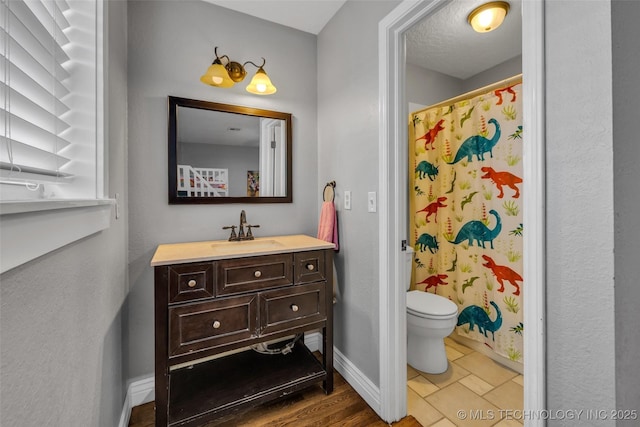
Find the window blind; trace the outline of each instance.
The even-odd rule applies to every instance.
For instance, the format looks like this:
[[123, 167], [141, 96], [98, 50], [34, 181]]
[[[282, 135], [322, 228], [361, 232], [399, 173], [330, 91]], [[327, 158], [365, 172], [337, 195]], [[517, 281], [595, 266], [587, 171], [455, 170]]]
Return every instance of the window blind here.
[[64, 15], [69, 9], [69, 4], [64, 0], [1, 0], [0, 17], [2, 28], [0, 35], [2, 62], [0, 69], [0, 86], [2, 93], [0, 99], [2, 115], [0, 119], [0, 169], [3, 181], [21, 181], [71, 177], [70, 173], [64, 171], [71, 159], [63, 153], [70, 143], [67, 137], [71, 126], [64, 118], [71, 109], [65, 101], [70, 93], [67, 84], [72, 76], [66, 67], [71, 60], [68, 53], [71, 45], [65, 33], [71, 25]]

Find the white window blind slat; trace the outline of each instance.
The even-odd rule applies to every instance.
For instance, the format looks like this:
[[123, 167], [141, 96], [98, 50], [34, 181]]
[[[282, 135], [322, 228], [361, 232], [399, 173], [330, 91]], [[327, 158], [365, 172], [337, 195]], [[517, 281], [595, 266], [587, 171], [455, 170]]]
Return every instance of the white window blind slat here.
[[61, 12], [65, 12], [71, 8], [66, 0], [56, 0], [54, 1], [57, 7]]
[[[26, 29], [31, 35], [42, 47], [51, 51], [51, 54], [58, 58], [67, 58], [60, 61], [61, 63], [70, 59], [61, 47], [70, 42], [62, 31], [70, 26], [65, 18], [63, 22], [56, 21], [41, 1], [29, 1], [25, 2], [12, 0], [10, 3], [10, 10], [12, 14], [19, 22], [22, 28]], [[10, 20], [9, 25], [17, 25], [16, 20]]]
[[[0, 151], [0, 160], [4, 165], [3, 169], [11, 169], [9, 165], [14, 164], [14, 170], [36, 168], [40, 170], [44, 175], [55, 176], [60, 168], [71, 160], [58, 154], [39, 149], [29, 144], [25, 144], [12, 139], [12, 158], [10, 158], [6, 150]], [[0, 146], [5, 147], [8, 142], [6, 138], [0, 136]]]
[[[11, 107], [9, 119], [19, 118], [36, 126], [55, 136], [68, 129], [70, 125], [57, 116], [65, 111], [55, 111], [55, 100], [51, 98], [44, 104], [39, 104], [11, 88], [9, 95], [11, 100]], [[3, 91], [8, 90], [4, 86]], [[10, 121], [9, 125], [13, 125]]]
[[30, 6], [35, 3], [42, 5], [47, 11], [51, 20], [51, 28], [48, 29], [53, 37], [57, 40], [65, 40], [59, 44], [64, 45], [70, 42], [69, 41], [63, 30], [68, 29], [70, 25], [59, 5], [55, 1], [43, 2], [45, 3], [35, 2], [28, 3]]
[[1, 58], [10, 64], [5, 67], [1, 67], [3, 81], [8, 81], [7, 79], [12, 78], [11, 71], [16, 68], [20, 69], [22, 73], [26, 74], [56, 98], [63, 99], [69, 94], [69, 91], [61, 81], [68, 78], [69, 74], [63, 68], [64, 74], [58, 70], [59, 74], [59, 79], [52, 75], [48, 67], [40, 63], [4, 31], [4, 28], [0, 33], [0, 45], [7, 48], [5, 50], [11, 54], [9, 58], [3, 51]]
[[[23, 69], [16, 67], [14, 63], [8, 62], [9, 74], [11, 77], [11, 87], [17, 92], [30, 99], [36, 104], [41, 106], [48, 105], [54, 105], [51, 111], [55, 111], [61, 114], [68, 112], [70, 108], [56, 97], [54, 97], [53, 93], [38, 82], [25, 73]], [[0, 67], [0, 82], [4, 87], [5, 76], [5, 67]], [[59, 89], [56, 93], [68, 95], [68, 90], [60, 84]]]
[[[66, 78], [70, 75], [61, 65], [70, 59], [61, 48], [61, 47], [51, 41], [48, 46], [42, 44], [33, 31], [17, 18], [14, 14], [10, 13], [8, 26], [10, 35], [17, 45], [21, 46], [39, 63], [44, 67], [51, 70], [53, 74], [61, 80]], [[14, 4], [13, 0], [8, 3]], [[18, 4], [22, 2], [14, 2]]]
[[[0, 117], [2, 121], [0, 124], [0, 135], [4, 136], [8, 142], [15, 140], [30, 144], [39, 149], [48, 152], [56, 153], [69, 145], [70, 142], [59, 136], [39, 127], [28, 121], [21, 118], [5, 112], [4, 110], [0, 110]], [[8, 152], [8, 148], [3, 145], [2, 149]], [[10, 124], [11, 128], [7, 129], [5, 124]]]

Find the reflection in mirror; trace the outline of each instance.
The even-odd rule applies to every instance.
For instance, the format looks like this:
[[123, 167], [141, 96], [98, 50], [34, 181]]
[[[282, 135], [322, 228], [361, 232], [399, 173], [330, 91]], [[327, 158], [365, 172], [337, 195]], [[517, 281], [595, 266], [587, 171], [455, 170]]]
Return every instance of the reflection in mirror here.
[[292, 202], [291, 160], [291, 114], [174, 97], [169, 97], [169, 203], [231, 203]]

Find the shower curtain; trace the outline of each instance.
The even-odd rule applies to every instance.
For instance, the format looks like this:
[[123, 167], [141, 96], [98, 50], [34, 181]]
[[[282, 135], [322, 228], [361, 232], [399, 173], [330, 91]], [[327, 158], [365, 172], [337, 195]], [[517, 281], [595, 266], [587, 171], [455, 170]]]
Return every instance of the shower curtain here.
[[455, 333], [483, 343], [501, 356], [522, 363], [523, 299], [522, 154], [523, 133], [522, 124], [521, 76], [475, 92], [465, 99], [456, 98], [449, 103], [441, 104], [410, 114], [409, 131], [410, 211], [410, 241], [416, 252], [413, 268], [412, 289], [435, 293], [446, 297], [458, 305], [458, 324]]

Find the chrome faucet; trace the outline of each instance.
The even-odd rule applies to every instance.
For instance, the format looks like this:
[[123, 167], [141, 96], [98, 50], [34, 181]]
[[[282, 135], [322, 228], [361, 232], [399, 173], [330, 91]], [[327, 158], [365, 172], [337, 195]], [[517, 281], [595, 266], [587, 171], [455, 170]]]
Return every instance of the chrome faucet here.
[[[240, 214], [240, 219], [239, 230], [237, 236], [235, 231], [236, 227], [235, 225], [221, 227], [224, 229], [231, 229], [231, 233], [228, 240], [233, 241], [254, 240], [251, 229], [261, 227], [258, 225], [251, 225], [246, 222], [246, 214], [243, 209]], [[247, 226], [247, 232], [245, 235], [244, 227]]]

